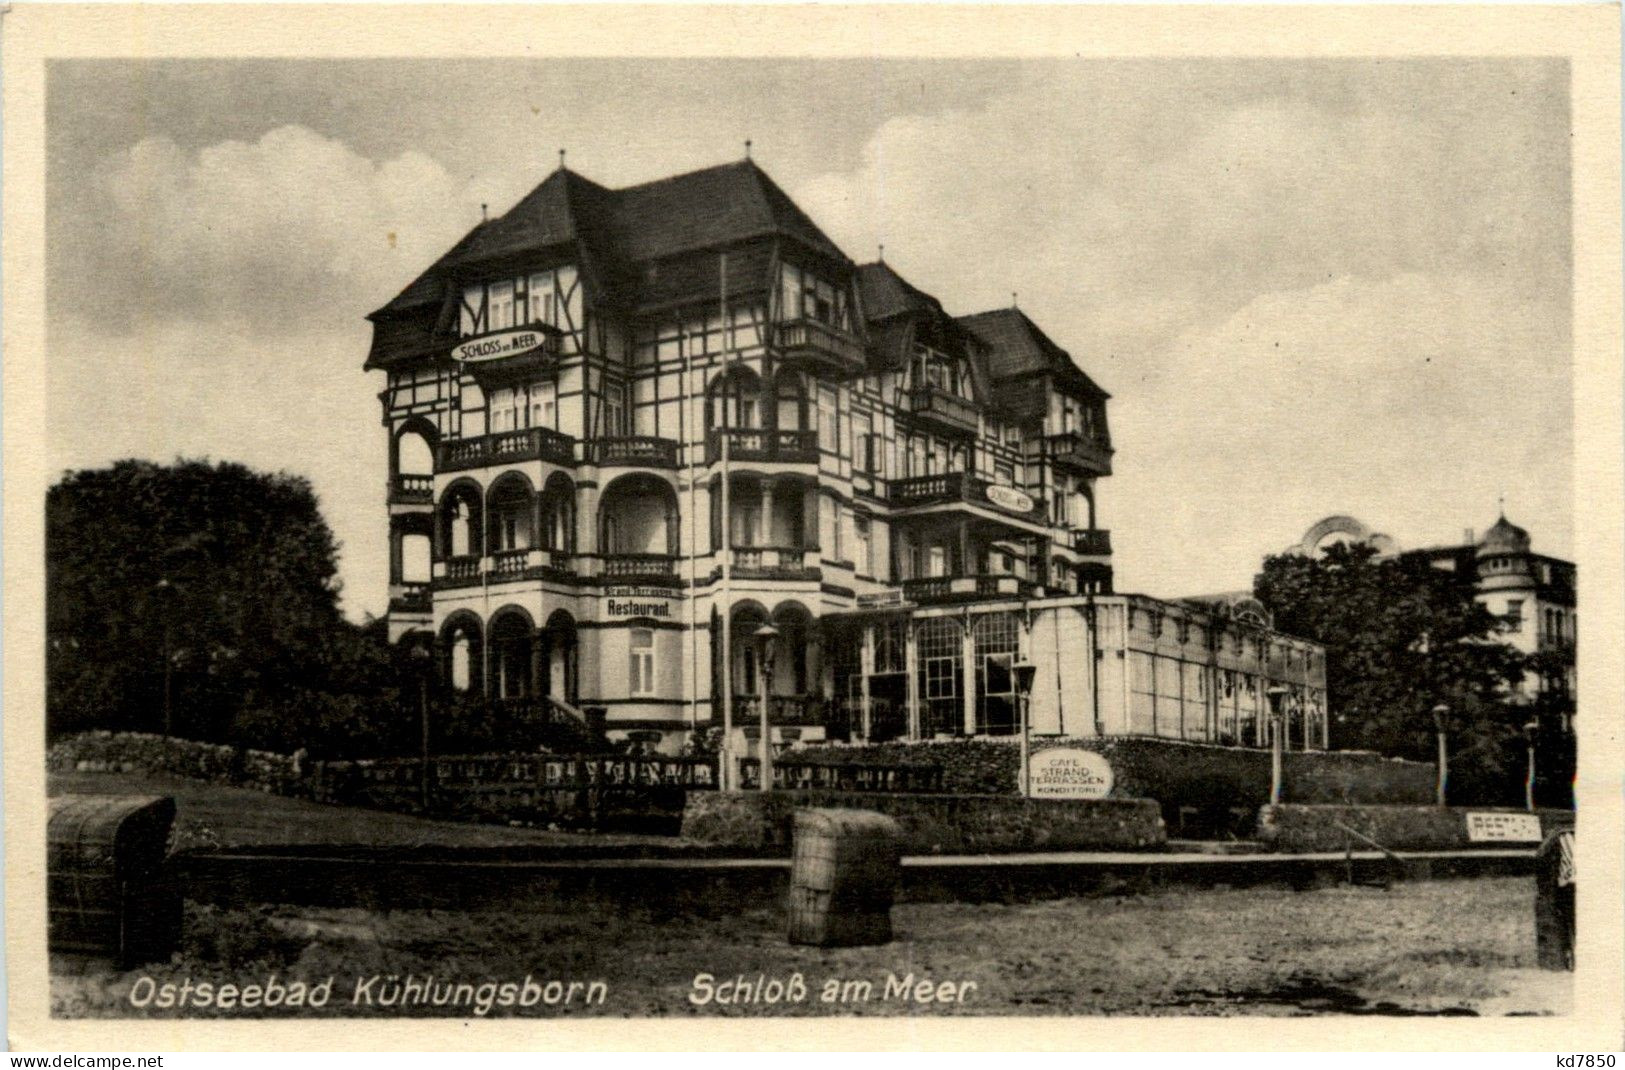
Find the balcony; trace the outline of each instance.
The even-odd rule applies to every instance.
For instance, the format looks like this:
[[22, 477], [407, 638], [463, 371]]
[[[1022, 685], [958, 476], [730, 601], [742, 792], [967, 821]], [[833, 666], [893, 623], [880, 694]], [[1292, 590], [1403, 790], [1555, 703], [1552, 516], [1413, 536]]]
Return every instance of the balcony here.
[[859, 374], [867, 367], [865, 347], [857, 338], [820, 321], [811, 319], [800, 319], [775, 325], [774, 343], [785, 359], [810, 361], [830, 368], [840, 374]]
[[[769, 726], [819, 726], [825, 723], [823, 703], [813, 701], [809, 695], [769, 695], [768, 700]], [[734, 724], [739, 727], [758, 725], [760, 721], [759, 697], [735, 694], [733, 698], [733, 710]]]
[[890, 498], [898, 506], [919, 506], [961, 502], [988, 508], [1037, 523], [1046, 523], [1044, 501], [1010, 487], [994, 484], [964, 472], [950, 472], [895, 480], [891, 483]]
[[601, 577], [604, 581], [618, 583], [655, 583], [672, 585], [677, 582], [674, 565], [674, 557], [666, 554], [611, 554], [603, 557]]
[[594, 464], [601, 466], [619, 466], [675, 468], [677, 464], [678, 443], [673, 440], [650, 436], [621, 436], [594, 440], [591, 444], [591, 455]]
[[818, 547], [758, 547], [734, 546], [732, 550], [731, 575], [738, 578], [817, 581], [822, 575], [817, 563]]
[[1034, 582], [1010, 574], [983, 574], [974, 576], [932, 577], [902, 581], [904, 599], [920, 605], [1002, 598], [1029, 598], [1034, 596], [1039, 588]]
[[437, 449], [436, 467], [441, 471], [456, 471], [531, 460], [542, 460], [562, 466], [572, 466], [576, 463], [573, 437], [545, 428], [529, 428], [440, 443]]
[[916, 422], [932, 425], [951, 434], [977, 434], [980, 428], [977, 408], [973, 403], [946, 390], [932, 385], [924, 385], [913, 388], [906, 396], [906, 408]]
[[1080, 554], [1090, 556], [1109, 556], [1112, 552], [1109, 529], [1084, 529], [1075, 532], [1073, 549]]
[[436, 578], [435, 587], [443, 589], [478, 585], [481, 580], [481, 558], [477, 555], [465, 555], [446, 558]]
[[818, 463], [819, 451], [816, 430], [732, 428], [728, 429], [713, 429], [708, 436], [708, 463], [715, 463], [721, 459], [722, 444], [726, 438], [731, 461], [782, 463]]
[[505, 580], [522, 578], [529, 564], [530, 551], [526, 549], [511, 549], [492, 553], [490, 571], [493, 580]]
[[1057, 465], [1081, 471], [1091, 475], [1102, 476], [1111, 476], [1112, 448], [1103, 441], [1075, 432], [1067, 432], [1046, 437], [1050, 459]]
[[433, 475], [405, 474], [396, 474], [390, 482], [388, 498], [388, 504], [404, 504], [427, 505], [432, 504], [433, 494]]
[[429, 583], [420, 582], [402, 582], [391, 585], [391, 594], [388, 613], [393, 616], [412, 615], [428, 615], [432, 609], [432, 601]]

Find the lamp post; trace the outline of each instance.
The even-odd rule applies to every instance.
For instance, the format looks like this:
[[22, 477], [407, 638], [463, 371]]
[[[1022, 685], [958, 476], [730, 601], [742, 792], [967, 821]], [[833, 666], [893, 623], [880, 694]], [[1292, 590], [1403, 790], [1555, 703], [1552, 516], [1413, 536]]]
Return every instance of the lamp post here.
[[1017, 662], [1011, 666], [1013, 680], [1018, 696], [1020, 723], [1020, 794], [1024, 797], [1030, 796], [1030, 695], [1036, 672], [1036, 665], [1028, 662]]
[[759, 766], [759, 790], [766, 792], [772, 789], [772, 759], [770, 737], [769, 696], [771, 692], [770, 683], [774, 653], [774, 644], [780, 633], [769, 623], [765, 623], [753, 633], [758, 643], [758, 669], [760, 751]]
[[1271, 775], [1270, 806], [1276, 806], [1281, 802], [1284, 770], [1283, 750], [1284, 746], [1285, 726], [1284, 721], [1285, 699], [1289, 693], [1287, 688], [1277, 685], [1268, 689], [1266, 693], [1271, 706]]
[[417, 670], [420, 686], [420, 800], [425, 812], [429, 807], [429, 774], [430, 726], [428, 700], [428, 682], [433, 656], [425, 644], [413, 644], [410, 656]]
[[1527, 767], [1525, 786], [1525, 799], [1526, 809], [1531, 812], [1535, 810], [1534, 789], [1536, 774], [1536, 742], [1539, 729], [1538, 721], [1532, 720], [1522, 726], [1526, 741]]
[[1448, 775], [1448, 756], [1446, 736], [1446, 721], [1450, 711], [1447, 705], [1440, 703], [1431, 709], [1436, 734], [1437, 748], [1437, 771], [1436, 796], [1437, 806], [1446, 807], [1446, 795]]

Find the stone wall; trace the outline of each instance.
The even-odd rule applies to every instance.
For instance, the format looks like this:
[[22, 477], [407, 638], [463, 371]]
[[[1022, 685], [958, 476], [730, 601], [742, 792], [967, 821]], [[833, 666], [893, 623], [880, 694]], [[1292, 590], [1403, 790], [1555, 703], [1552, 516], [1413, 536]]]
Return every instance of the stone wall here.
[[[1357, 805], [1353, 806], [1284, 804], [1260, 809], [1258, 821], [1258, 838], [1274, 850], [1297, 853], [1371, 849], [1371, 845], [1351, 836], [1339, 825], [1345, 825], [1393, 851], [1422, 851], [1537, 847], [1533, 842], [1471, 841], [1467, 838], [1467, 813], [1523, 813], [1527, 811], [1488, 807], [1448, 807], [1400, 805]], [[1543, 837], [1560, 828], [1572, 828], [1575, 816], [1572, 810], [1537, 810]]]
[[1166, 833], [1155, 801], [1135, 799], [1077, 800], [1039, 800], [995, 795], [879, 794], [812, 790], [781, 792], [694, 792], [689, 795], [682, 822], [682, 836], [697, 842], [754, 853], [788, 855], [794, 811], [801, 806], [879, 811], [896, 821], [901, 831], [903, 854], [962, 854], [1081, 850], [1142, 850], [1159, 848], [1166, 844]]

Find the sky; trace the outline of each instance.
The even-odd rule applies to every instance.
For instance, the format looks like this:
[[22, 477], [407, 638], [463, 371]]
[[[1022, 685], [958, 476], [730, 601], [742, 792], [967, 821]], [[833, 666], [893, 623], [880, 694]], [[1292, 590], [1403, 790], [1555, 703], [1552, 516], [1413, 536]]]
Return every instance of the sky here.
[[1408, 547], [1451, 543], [1505, 514], [1530, 530], [1537, 552], [1573, 557], [1573, 472], [1568, 69], [1563, 60], [645, 60], [54, 61], [47, 79], [47, 452], [53, 472], [104, 465], [122, 457], [227, 459], [308, 476], [339, 541], [344, 609], [357, 621], [387, 607], [386, 435], [377, 398], [383, 374], [362, 372], [370, 334], [364, 315], [387, 301], [481, 217], [505, 211], [559, 163], [612, 187], [738, 159], [745, 149], [856, 262], [877, 254], [957, 315], [1017, 302], [1109, 392], [1115, 473], [1099, 485], [1097, 523], [1112, 530], [1117, 588], [1170, 597], [1248, 588], [1260, 562], [1327, 514], [1349, 513]]

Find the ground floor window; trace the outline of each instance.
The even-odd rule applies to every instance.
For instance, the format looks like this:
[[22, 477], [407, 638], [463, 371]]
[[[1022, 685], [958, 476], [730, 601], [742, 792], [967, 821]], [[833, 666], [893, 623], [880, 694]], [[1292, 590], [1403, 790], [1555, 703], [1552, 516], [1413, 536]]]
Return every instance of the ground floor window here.
[[646, 695], [653, 694], [655, 690], [654, 669], [654, 634], [652, 629], [644, 628], [635, 628], [630, 630], [630, 678], [632, 695]]
[[963, 729], [961, 714], [961, 681], [962, 661], [961, 630], [957, 623], [947, 618], [932, 618], [920, 623], [916, 638], [918, 654], [919, 695], [921, 708], [920, 729], [922, 736], [929, 737], [939, 734], [960, 734]]

